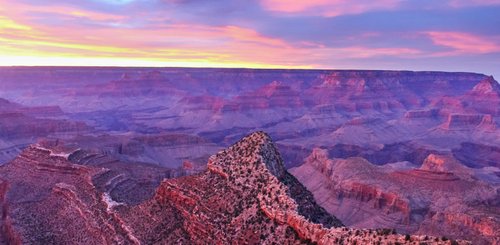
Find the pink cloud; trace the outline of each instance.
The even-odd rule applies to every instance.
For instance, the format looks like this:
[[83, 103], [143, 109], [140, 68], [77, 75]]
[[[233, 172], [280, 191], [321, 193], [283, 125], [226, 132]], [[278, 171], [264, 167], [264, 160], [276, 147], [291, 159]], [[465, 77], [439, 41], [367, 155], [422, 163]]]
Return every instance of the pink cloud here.
[[224, 35], [232, 38], [232, 39], [244, 42], [249, 42], [258, 43], [264, 45], [279, 47], [285, 47], [290, 46], [286, 42], [280, 39], [263, 36], [256, 31], [251, 29], [234, 26], [228, 26], [220, 29]]
[[400, 4], [401, 0], [383, 0], [379, 1], [363, 0], [352, 1], [346, 0], [261, 0], [261, 5], [267, 10], [277, 12], [292, 14], [297, 13], [309, 15], [315, 15], [331, 17], [336, 16], [350, 14], [357, 14], [372, 11], [397, 8], [396, 7]]
[[328, 48], [306, 49], [304, 51], [310, 54], [305, 57], [305, 59], [320, 60], [326, 60], [334, 58], [337, 59], [364, 59], [376, 57], [395, 57], [406, 58], [419, 57], [424, 54], [421, 50], [410, 48], [395, 48], [387, 47], [375, 48], [363, 46], [350, 46], [348, 47]]
[[54, 60], [59, 57], [85, 57], [127, 59], [144, 59], [155, 60], [159, 62], [187, 62], [194, 65], [197, 61], [206, 64], [219, 63], [246, 66], [259, 66], [288, 65], [290, 59], [284, 57], [291, 57], [298, 52], [284, 40], [263, 35], [252, 29], [235, 26], [213, 26], [190, 23], [160, 24], [161, 22], [147, 28], [129, 28], [120, 26], [104, 25], [97, 27], [69, 23], [59, 26], [45, 25], [30, 19], [27, 12], [50, 13], [69, 15], [99, 21], [119, 21], [124, 17], [65, 7], [28, 6], [24, 7], [16, 3], [11, 3], [12, 11], [7, 11], [0, 9], [0, 54], [11, 57], [34, 55]]
[[458, 7], [477, 6], [498, 5], [500, 5], [500, 0], [450, 0], [449, 3], [450, 6], [454, 7]]
[[[261, 5], [267, 10], [269, 11], [287, 14], [296, 14], [320, 16], [330, 17], [342, 15], [357, 14], [374, 11], [396, 9], [403, 6], [404, 0], [382, 0], [378, 1], [362, 0], [356, 0], [352, 1], [346, 0], [260, 0]], [[457, 8], [475, 6], [500, 5], [500, 0], [449, 0], [445, 2], [449, 6]]]
[[203, 64], [227, 64], [254, 67], [273, 67], [277, 66], [292, 67], [304, 67], [319, 60], [326, 60], [352, 58], [367, 58], [379, 56], [403, 56], [418, 55], [420, 51], [408, 48], [372, 48], [359, 46], [331, 48], [325, 46], [320, 43], [290, 43], [282, 39], [266, 36], [253, 29], [236, 26], [210, 26], [199, 24], [185, 23], [157, 25], [153, 28], [143, 29], [134, 29], [104, 26], [99, 28], [80, 26], [76, 32], [69, 31], [67, 26], [47, 26], [34, 23], [30, 23], [31, 29], [5, 32], [0, 39], [0, 51], [12, 56], [19, 55], [35, 55], [53, 60], [59, 57], [79, 57], [112, 58], [125, 60], [134, 59], [162, 62], [169, 62], [173, 64], [185, 64], [176, 62], [185, 62], [190, 65]]
[[[378, 56], [406, 56], [419, 54], [420, 51], [408, 48], [371, 48], [359, 46], [331, 48], [320, 43], [306, 42], [293, 43], [282, 39], [265, 35], [253, 29], [234, 25], [224, 26], [212, 26], [199, 23], [183, 23], [167, 24], [163, 21], [155, 21], [146, 28], [133, 28], [116, 25], [86, 26], [73, 22], [57, 26], [43, 24], [30, 19], [26, 11], [69, 15], [103, 22], [116, 21], [120, 22], [125, 17], [67, 7], [23, 6], [11, 2], [12, 11], [0, 11], [0, 16], [4, 15], [4, 22], [9, 23], [10, 29], [0, 30], [0, 53], [4, 53], [6, 57], [35, 56], [57, 61], [66, 58], [88, 60], [89, 57], [100, 59], [131, 60], [165, 62], [172, 64], [187, 64], [196, 66], [196, 64], [219, 64], [237, 65], [251, 67], [305, 67], [315, 63], [316, 59], [325, 60], [353, 58], [368, 58]], [[378, 33], [367, 33], [365, 37], [370, 37]], [[309, 8], [307, 4], [300, 8]]]
[[444, 46], [455, 50], [446, 54], [482, 54], [496, 52], [500, 52], [500, 45], [498, 41], [490, 40], [480, 36], [476, 36], [471, 34], [466, 33], [454, 32], [427, 32], [423, 34], [428, 36], [432, 41], [435, 45]]
[[[192, 23], [180, 21], [167, 21], [158, 14], [147, 15], [144, 28], [116, 25], [88, 25], [78, 22], [70, 22], [55, 26], [37, 22], [31, 17], [33, 12], [64, 15], [104, 22], [130, 23], [130, 17], [85, 10], [68, 6], [32, 6], [0, 0], [0, 54], [5, 57], [25, 56], [29, 55], [54, 59], [62, 57], [83, 58], [95, 57], [128, 60], [136, 59], [161, 62], [187, 62], [191, 65], [201, 62], [205, 64], [224, 64], [256, 67], [295, 66], [308, 66], [322, 62], [326, 64], [340, 63], [350, 59], [367, 59], [375, 57], [422, 58], [466, 54], [481, 54], [495, 52], [500, 52], [498, 41], [465, 33], [449, 32], [434, 32], [414, 33], [416, 39], [423, 36], [432, 40], [435, 45], [449, 47], [450, 52], [433, 53], [415, 48], [385, 46], [373, 48], [366, 44], [385, 34], [376, 32], [366, 32], [350, 37], [337, 37], [357, 42], [348, 42], [351, 46], [331, 46], [320, 41], [289, 41], [261, 33], [255, 29], [232, 25], [213, 26], [202, 23]], [[351, 2], [338, 0], [328, 1], [324, 0], [296, 1], [274, 0], [262, 0], [268, 10], [291, 14], [299, 13], [316, 14], [331, 16], [394, 8], [398, 6], [399, 0], [382, 0], [376, 4], [366, 1]]]
[[4, 14], [14, 15], [18, 17], [22, 17], [26, 18], [32, 13], [56, 14], [71, 17], [84, 18], [95, 21], [118, 21], [126, 19], [128, 17], [124, 16], [118, 15], [95, 11], [87, 10], [69, 5], [65, 6], [41, 5], [32, 5], [20, 3], [15, 3], [9, 2], [5, 0], [0, 0], [0, 4], [10, 7], [4, 9], [0, 8], [0, 13], [4, 12]]
[[350, 47], [339, 49], [338, 48], [338, 52], [344, 53], [343, 57], [358, 58], [367, 58], [384, 56], [401, 57], [409, 57], [421, 54], [422, 53], [420, 50], [411, 48], [373, 48], [358, 46], [354, 47]]

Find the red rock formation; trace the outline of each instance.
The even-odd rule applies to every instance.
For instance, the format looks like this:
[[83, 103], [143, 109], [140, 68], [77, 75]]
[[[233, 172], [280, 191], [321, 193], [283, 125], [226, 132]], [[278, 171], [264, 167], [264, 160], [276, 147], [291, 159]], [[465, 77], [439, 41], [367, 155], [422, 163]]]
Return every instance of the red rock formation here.
[[180, 103], [185, 104], [187, 104], [191, 111], [192, 110], [204, 110], [217, 111], [221, 110], [225, 103], [226, 102], [222, 99], [218, 97], [212, 96], [188, 96], [188, 97], [181, 98]]
[[273, 81], [273, 82], [252, 92], [243, 94], [225, 104], [222, 110], [225, 111], [242, 111], [259, 109], [282, 108], [299, 108], [303, 107], [303, 103], [298, 91], [296, 91], [289, 86], [277, 81]]
[[498, 208], [498, 203], [492, 200], [498, 199], [498, 190], [472, 177], [473, 171], [465, 167], [450, 155], [443, 155], [431, 154], [425, 159], [421, 169], [405, 170], [392, 169], [388, 166], [378, 167], [361, 158], [339, 159], [329, 159], [325, 150], [315, 150], [302, 166], [292, 169], [292, 173], [312, 192], [320, 205], [349, 225], [360, 228], [369, 228], [392, 227], [402, 232], [436, 235], [473, 240], [480, 244], [486, 244], [497, 241], [500, 216], [495, 213]]
[[32, 117], [18, 112], [14, 113], [0, 113], [0, 137], [7, 139], [13, 139], [37, 137], [41, 137], [49, 135], [53, 133], [78, 132], [83, 132], [92, 129], [84, 123], [65, 120], [47, 119], [41, 119]]
[[[227, 149], [211, 157], [206, 171], [198, 175], [165, 180], [158, 187], [153, 198], [134, 206], [114, 198], [107, 186], [112, 186], [125, 172], [113, 176], [112, 172], [124, 167], [114, 168], [111, 162], [104, 161], [99, 164], [75, 165], [50, 149], [31, 146], [12, 162], [0, 167], [0, 207], [4, 214], [1, 223], [3, 229], [0, 238], [16, 243], [133, 244], [152, 243], [169, 244], [186, 243], [203, 244], [207, 243], [220, 244], [269, 242], [294, 244], [301, 243], [331, 244], [338, 243], [373, 243], [377, 241], [406, 243], [435, 241], [433, 237], [397, 235], [390, 230], [360, 230], [338, 227], [342, 224], [314, 203], [296, 192], [308, 192], [285, 171], [280, 157], [269, 136], [258, 131]], [[91, 156], [80, 151], [71, 152], [68, 160], [81, 161]], [[133, 165], [134, 171], [145, 172]], [[320, 223], [313, 223], [312, 220], [324, 220]], [[6, 187], [3, 181], [8, 181], [10, 187]], [[105, 185], [98, 184], [105, 179]], [[9, 225], [9, 219], [15, 226]]]
[[482, 79], [471, 91], [470, 91], [463, 96], [462, 100], [466, 103], [468, 108], [472, 109], [479, 112], [496, 116], [500, 115], [500, 86], [497, 81], [494, 80], [492, 76]]
[[469, 170], [462, 164], [451, 155], [444, 155], [430, 154], [424, 161], [420, 169], [423, 170], [435, 172], [447, 172], [462, 175], [465, 179], [467, 175], [472, 175], [472, 171]]
[[0, 244], [21, 244], [21, 239], [18, 233], [14, 229], [11, 218], [8, 214], [9, 212], [9, 206], [6, 200], [6, 195], [8, 191], [9, 185], [6, 181], [0, 181], [0, 211], [2, 215], [0, 222]]
[[64, 158], [50, 155], [50, 151], [30, 147], [12, 162], [0, 167], [0, 178], [8, 181], [10, 186], [5, 201], [10, 207], [7, 214], [15, 224], [14, 228], [23, 243], [52, 243], [72, 241], [79, 244], [88, 243], [102, 243], [125, 242], [127, 239], [124, 231], [113, 225], [112, 215], [105, 210], [106, 204], [101, 198], [101, 194], [97, 192], [90, 179], [98, 170], [68, 163]]
[[483, 97], [481, 99], [495, 100], [499, 100], [500, 98], [500, 84], [491, 76], [488, 77], [480, 81], [478, 84], [474, 86], [472, 90], [469, 94], [472, 95], [479, 96]]
[[[268, 242], [274, 241], [280, 243], [297, 240], [314, 242], [320, 244], [330, 244], [342, 241], [351, 242], [372, 242], [383, 236], [382, 231], [354, 230], [343, 228], [333, 228], [327, 229], [321, 224], [312, 223], [299, 213], [296, 201], [288, 195], [289, 189], [281, 181], [286, 175], [275, 149], [267, 135], [260, 133], [255, 133], [209, 159], [208, 171], [202, 175], [164, 181], [158, 189], [155, 199], [162, 206], [173, 207], [177, 209], [183, 222], [183, 229], [191, 239], [196, 240], [200, 239], [217, 243], [227, 243], [231, 241], [250, 242], [257, 242], [264, 239]], [[401, 235], [388, 234], [385, 239], [395, 242], [405, 242], [419, 240], [427, 240], [431, 241], [429, 237], [408, 236], [408, 241]], [[231, 205], [234, 201], [238, 205]]]
[[448, 130], [468, 130], [472, 129], [489, 130], [496, 130], [496, 125], [491, 115], [471, 114], [473, 115], [467, 114], [450, 114], [446, 122], [441, 127]]
[[430, 118], [435, 118], [438, 114], [439, 110], [435, 109], [432, 109], [428, 110], [411, 110], [406, 112], [404, 116], [407, 119], [425, 118], [432, 119]]

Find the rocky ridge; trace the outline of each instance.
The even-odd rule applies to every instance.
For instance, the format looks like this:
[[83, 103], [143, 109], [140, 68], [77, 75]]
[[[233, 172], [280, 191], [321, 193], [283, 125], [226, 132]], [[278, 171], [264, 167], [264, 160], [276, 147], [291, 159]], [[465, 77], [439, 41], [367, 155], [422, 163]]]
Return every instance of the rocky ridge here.
[[[177, 237], [168, 239], [187, 242], [187, 239], [196, 244], [201, 238], [204, 242], [225, 244], [232, 243], [298, 244], [309, 243], [325, 244], [360, 243], [409, 243], [418, 241], [439, 242], [445, 244], [451, 242], [428, 236], [407, 236], [395, 234], [392, 230], [365, 230], [342, 227], [342, 223], [334, 217], [329, 215], [319, 207], [315, 207], [316, 213], [303, 212], [291, 193], [293, 186], [287, 185], [288, 174], [284, 168], [281, 159], [268, 135], [260, 131], [246, 137], [226, 150], [220, 152], [210, 158], [206, 172], [199, 175], [167, 180], [163, 181], [158, 189], [154, 199], [137, 209], [122, 208], [121, 212], [132, 219], [142, 218], [144, 213], [151, 214], [152, 210], [173, 209], [177, 215], [170, 215], [166, 220], [176, 220], [171, 222], [181, 224], [181, 228], [175, 230]], [[133, 229], [139, 240], [146, 239], [151, 234], [142, 229]], [[158, 226], [152, 225], [148, 229], [157, 230]], [[318, 206], [312, 199], [309, 206]], [[157, 241], [161, 243], [163, 238], [156, 236]], [[300, 185], [297, 181], [294, 185]], [[304, 189], [304, 194], [308, 192]]]
[[[395, 243], [434, 242], [444, 244], [452, 244], [450, 240], [425, 236], [398, 235], [389, 229], [370, 230], [345, 228], [341, 222], [316, 204], [306, 189], [285, 171], [280, 155], [268, 135], [258, 132], [246, 137], [234, 145], [210, 158], [206, 171], [196, 175], [163, 180], [151, 198], [136, 205], [115, 199], [108, 189], [100, 187], [101, 179], [112, 171], [110, 163], [106, 161], [84, 165], [71, 163], [96, 158], [78, 150], [64, 152], [40, 146], [31, 146], [13, 161], [0, 167], [0, 192], [1, 208], [4, 214], [1, 221], [2, 229], [0, 240], [15, 244], [60, 243], [83, 244], [96, 243], [119, 244], [200, 244], [213, 243], [222, 244], [241, 243], [290, 244]], [[105, 186], [112, 185], [119, 175], [108, 176]]]

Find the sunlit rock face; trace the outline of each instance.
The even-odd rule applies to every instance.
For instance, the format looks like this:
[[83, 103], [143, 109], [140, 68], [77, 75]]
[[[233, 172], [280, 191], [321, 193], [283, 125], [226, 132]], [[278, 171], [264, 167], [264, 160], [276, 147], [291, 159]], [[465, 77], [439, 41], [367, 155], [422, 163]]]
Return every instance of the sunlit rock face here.
[[[206, 170], [196, 175], [164, 180], [160, 183], [152, 181], [163, 175], [168, 177], [172, 170], [141, 164], [129, 164], [123, 167], [119, 161], [110, 159], [104, 160], [80, 149], [48, 143], [30, 146], [14, 160], [0, 167], [0, 188], [3, 232], [0, 237], [1, 241], [15, 244], [26, 243], [99, 244], [103, 243], [134, 244], [189, 244], [212, 243], [221, 244], [244, 243], [258, 243], [299, 244], [372, 243], [382, 240], [393, 243], [401, 243], [445, 241], [441, 238], [419, 235], [399, 235], [389, 229], [381, 230], [343, 228], [342, 222], [317, 205], [312, 196], [300, 183], [285, 170], [281, 157], [270, 137], [262, 132], [256, 132], [209, 158]], [[156, 189], [152, 192], [148, 185], [153, 185]], [[460, 244], [467, 244], [466, 240], [456, 242]], [[137, 201], [137, 195], [144, 198]], [[126, 191], [120, 189], [127, 185]], [[142, 181], [140, 185], [133, 184]]]
[[[284, 183], [298, 183], [286, 170], [294, 167], [293, 173], [314, 195], [295, 185], [287, 184], [301, 215], [320, 211], [304, 211], [302, 202], [318, 201], [327, 211], [349, 225], [368, 228], [383, 227], [418, 233], [486, 241], [491, 238], [497, 216], [480, 216], [499, 207], [494, 195], [500, 183], [499, 84], [493, 77], [474, 73], [386, 71], [207, 69], [164, 68], [0, 68], [0, 164], [11, 162], [36, 145], [54, 151], [51, 157], [64, 156], [72, 164], [112, 169], [107, 175], [91, 178], [98, 191], [108, 190], [109, 194], [102, 197], [112, 204], [121, 203], [141, 205], [156, 194], [155, 189], [163, 179], [204, 173], [210, 171], [212, 156], [254, 131], [266, 131], [274, 140], [273, 147], [281, 153], [278, 161], [272, 150], [264, 150], [270, 154], [265, 170]], [[448, 193], [452, 201], [443, 201], [430, 192], [441, 188], [439, 183], [455, 183], [464, 188]], [[362, 179], [356, 169], [357, 163], [363, 171]], [[167, 227], [176, 227], [178, 223], [162, 223]], [[468, 212], [468, 217], [456, 215], [459, 211]], [[134, 174], [134, 167], [143, 168], [138, 174]], [[351, 211], [350, 207], [359, 207], [357, 212]], [[457, 196], [460, 190], [465, 197]], [[318, 217], [317, 223], [325, 223]]]

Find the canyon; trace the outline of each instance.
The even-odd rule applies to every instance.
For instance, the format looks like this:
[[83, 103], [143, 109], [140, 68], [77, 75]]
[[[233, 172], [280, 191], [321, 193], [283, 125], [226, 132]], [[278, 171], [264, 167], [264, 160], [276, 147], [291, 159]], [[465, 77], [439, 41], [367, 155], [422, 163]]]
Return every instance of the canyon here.
[[[25, 243], [71, 241], [78, 243], [195, 243], [203, 238], [224, 243], [260, 241], [261, 237], [279, 243], [320, 243], [409, 242], [403, 234], [408, 234], [411, 241], [446, 243], [472, 241], [476, 244], [499, 244], [500, 204], [500, 86], [493, 77], [477, 73], [339, 70], [278, 70], [197, 68], [7, 67], [0, 67], [0, 165], [0, 181], [4, 231], [0, 240]], [[70, 232], [82, 229], [81, 237], [73, 237]]]
[[[412, 235], [400, 235], [389, 229], [357, 229], [347, 228], [335, 217], [316, 204], [310, 192], [285, 170], [282, 159], [269, 136], [262, 132], [255, 132], [230, 147], [210, 157], [206, 170], [198, 174], [179, 178], [168, 179], [170, 173], [161, 171], [152, 166], [136, 167], [126, 181], [144, 180], [144, 175], [149, 176], [145, 181], [165, 177], [154, 191], [148, 190], [147, 184], [133, 185], [128, 186], [126, 192], [118, 192], [117, 197], [112, 194], [123, 183], [116, 179], [128, 172], [123, 167], [112, 164], [85, 164], [71, 162], [82, 157], [79, 151], [61, 151], [59, 147], [47, 148], [37, 145], [30, 146], [14, 160], [0, 167], [1, 186], [2, 230], [0, 240], [12, 244], [28, 243], [33, 244], [61, 243], [82, 244], [141, 244], [260, 243], [320, 244], [381, 242], [385, 243], [435, 242], [459, 244], [469, 244], [465, 241], [450, 241], [446, 238]], [[143, 198], [138, 202], [129, 202], [138, 197]]]

